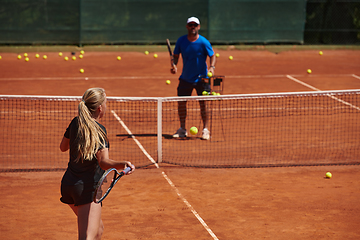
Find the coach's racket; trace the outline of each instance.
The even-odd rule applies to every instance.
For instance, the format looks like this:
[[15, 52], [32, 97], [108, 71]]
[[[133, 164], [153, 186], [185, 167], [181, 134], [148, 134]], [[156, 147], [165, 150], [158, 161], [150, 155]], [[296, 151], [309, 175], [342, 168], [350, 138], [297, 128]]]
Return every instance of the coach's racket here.
[[171, 64], [171, 66], [174, 70], [176, 67], [176, 65], [174, 63], [174, 59], [173, 54], [171, 48], [170, 42], [169, 39], [166, 39], [168, 51], [170, 56]]
[[122, 176], [128, 173], [131, 169], [132, 168], [128, 167], [127, 168], [120, 172], [118, 172], [118, 170], [114, 168], [109, 169], [103, 174], [98, 183], [95, 192], [94, 197], [94, 201], [95, 203], [99, 203], [103, 201], [107, 196], [116, 183], [117, 183]]

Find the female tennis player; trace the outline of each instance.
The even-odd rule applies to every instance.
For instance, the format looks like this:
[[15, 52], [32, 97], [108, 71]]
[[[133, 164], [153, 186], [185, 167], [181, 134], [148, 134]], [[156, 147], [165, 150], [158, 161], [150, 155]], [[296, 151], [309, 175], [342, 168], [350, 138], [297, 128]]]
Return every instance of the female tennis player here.
[[106, 109], [106, 97], [105, 90], [101, 88], [91, 88], [85, 92], [78, 106], [78, 116], [73, 119], [66, 130], [60, 145], [61, 152], [64, 152], [70, 149], [70, 158], [67, 169], [61, 181], [61, 202], [68, 204], [77, 216], [78, 226], [78, 239], [101, 239], [104, 228], [101, 218], [101, 204], [93, 203], [93, 197], [96, 185], [105, 170], [112, 168], [122, 169], [126, 167], [131, 167], [132, 169], [128, 174], [134, 171], [135, 167], [129, 161], [116, 161], [109, 159], [109, 144], [107, 136], [106, 128], [97, 121], [104, 116]]

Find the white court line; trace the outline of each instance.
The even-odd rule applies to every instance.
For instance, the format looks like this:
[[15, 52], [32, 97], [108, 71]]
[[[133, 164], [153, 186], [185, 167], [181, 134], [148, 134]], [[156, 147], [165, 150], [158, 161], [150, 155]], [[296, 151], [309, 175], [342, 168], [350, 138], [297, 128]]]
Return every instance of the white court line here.
[[[217, 236], [216, 236], [197, 212], [192, 206], [182, 195], [178, 189], [173, 183], [164, 171], [162, 171], [162, 174], [165, 179], [174, 190], [176, 193], [191, 211], [198, 220], [213, 238], [214, 240], [218, 240]], [[129, 129], [121, 119], [116, 113], [115, 111], [111, 110], [111, 112], [114, 116], [120, 123], [122, 126], [133, 139], [136, 143], [138, 146], [154, 165], [159, 169], [159, 166], [151, 156], [147, 152], [142, 145], [135, 137]]]
[[[325, 94], [329, 97], [341, 103], [351, 107], [355, 109], [360, 111], [360, 108], [348, 102], [344, 101], [329, 94]], [[287, 75], [288, 78], [298, 83], [307, 87], [316, 91], [321, 91], [321, 90], [312, 86], [297, 79], [289, 75]]]
[[115, 112], [116, 111], [111, 110], [111, 112], [114, 116], [119, 122], [122, 126], [133, 139], [138, 146], [148, 159], [158, 168], [159, 168], [158, 164], [156, 162], [151, 156], [145, 149], [142, 145], [135, 137], [129, 129], [121, 119]]
[[356, 74], [352, 74], [353, 77], [359, 79], [360, 79], [360, 76], [354, 75]]
[[286, 75], [287, 79], [288, 77], [289, 79], [294, 81], [313, 90], [317, 91], [321, 91], [321, 90], [312, 86], [297, 79], [289, 75]]
[[[41, 77], [19, 78], [0, 78], [0, 81], [30, 81], [37, 80], [41, 81], [54, 80], [54, 81], [59, 80], [81, 80], [79, 81], [88, 80], [105, 80], [128, 79], [160, 79], [169, 78], [169, 75], [147, 76], [130, 76], [100, 77], [90, 77], [85, 75], [82, 77]], [[291, 75], [230, 75], [224, 76], [229, 79], [234, 78], [280, 78], [286, 76], [294, 76], [299, 77], [304, 76], [306, 75], [289, 74]], [[311, 77], [318, 76], [339, 77], [352, 76], [356, 78], [360, 78], [354, 74], [335, 74], [330, 75], [328, 74], [320, 75], [316, 75], [312, 74]]]

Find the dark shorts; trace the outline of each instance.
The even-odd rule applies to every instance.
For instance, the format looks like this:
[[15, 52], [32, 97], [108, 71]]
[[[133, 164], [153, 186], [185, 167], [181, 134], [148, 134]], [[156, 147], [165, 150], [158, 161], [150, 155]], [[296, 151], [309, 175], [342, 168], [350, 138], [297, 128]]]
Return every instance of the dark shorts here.
[[199, 82], [195, 83], [190, 83], [184, 80], [180, 79], [179, 80], [179, 84], [177, 90], [177, 91], [178, 96], [191, 96], [193, 89], [196, 89], [197, 95], [200, 96], [202, 95], [203, 91], [205, 91], [210, 92], [210, 88], [209, 84], [206, 83], [201, 81], [201, 79]]
[[66, 204], [74, 204], [75, 206], [87, 204], [92, 202], [95, 190], [95, 186], [92, 184], [88, 184], [78, 183], [74, 185], [69, 185], [61, 184], [61, 192], [62, 198], [61, 196], [60, 201]]

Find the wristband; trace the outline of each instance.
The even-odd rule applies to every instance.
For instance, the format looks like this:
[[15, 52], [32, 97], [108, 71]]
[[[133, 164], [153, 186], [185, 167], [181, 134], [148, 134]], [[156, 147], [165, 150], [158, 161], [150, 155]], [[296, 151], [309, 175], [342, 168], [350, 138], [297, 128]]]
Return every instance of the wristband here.
[[215, 69], [215, 66], [211, 66], [209, 67]]

